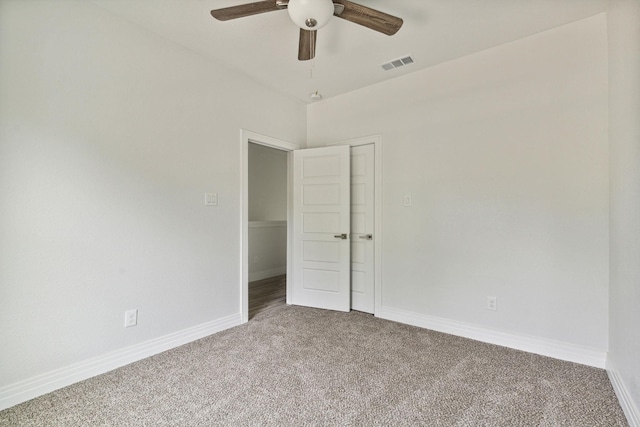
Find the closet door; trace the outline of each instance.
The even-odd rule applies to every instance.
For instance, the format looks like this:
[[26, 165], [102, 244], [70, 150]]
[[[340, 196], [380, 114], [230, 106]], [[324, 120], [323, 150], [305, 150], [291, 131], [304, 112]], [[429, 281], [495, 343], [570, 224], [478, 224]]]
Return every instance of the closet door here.
[[349, 311], [351, 306], [351, 292], [350, 277], [351, 273], [350, 250], [350, 148], [346, 146], [330, 147], [293, 151], [293, 277], [291, 303], [297, 305], [342, 311]]
[[374, 177], [375, 163], [374, 159], [375, 153], [373, 144], [364, 145], [351, 147], [351, 282], [351, 308], [355, 310], [373, 314], [375, 302], [375, 281], [374, 240], [375, 182]]

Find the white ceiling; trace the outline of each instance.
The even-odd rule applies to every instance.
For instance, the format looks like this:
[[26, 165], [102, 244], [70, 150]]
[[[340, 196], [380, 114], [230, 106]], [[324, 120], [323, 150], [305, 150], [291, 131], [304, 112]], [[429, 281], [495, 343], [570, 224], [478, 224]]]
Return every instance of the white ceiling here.
[[[308, 95], [317, 89], [325, 98], [334, 96], [511, 41], [606, 11], [606, 0], [354, 0], [361, 4], [403, 18], [405, 23], [395, 36], [387, 36], [336, 17], [325, 27], [319, 30], [315, 60], [302, 62], [297, 60], [298, 28], [291, 21], [286, 11], [278, 11], [222, 22], [211, 18], [210, 10], [253, 2], [249, 0], [92, 0], [93, 3], [138, 25], [209, 57], [251, 77], [263, 84], [305, 102], [312, 102]], [[389, 71], [382, 70], [381, 64], [407, 55], [411, 53], [416, 63]]]

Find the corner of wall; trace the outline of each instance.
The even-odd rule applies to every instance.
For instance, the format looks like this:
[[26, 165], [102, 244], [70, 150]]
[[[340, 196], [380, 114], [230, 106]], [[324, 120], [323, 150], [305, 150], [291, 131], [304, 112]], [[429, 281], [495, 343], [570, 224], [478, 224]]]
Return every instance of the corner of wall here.
[[608, 376], [620, 404], [629, 423], [630, 427], [640, 427], [640, 411], [633, 401], [633, 400], [620, 375], [620, 374], [611, 358], [607, 354], [606, 368]]

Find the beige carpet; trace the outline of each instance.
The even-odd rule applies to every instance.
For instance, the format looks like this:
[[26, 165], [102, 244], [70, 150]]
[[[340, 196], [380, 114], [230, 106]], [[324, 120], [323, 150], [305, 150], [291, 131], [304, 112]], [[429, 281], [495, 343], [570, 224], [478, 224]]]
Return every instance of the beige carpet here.
[[358, 312], [342, 313], [295, 307], [283, 307], [257, 315], [249, 323], [82, 382], [0, 412], [0, 426], [327, 426], [342, 425], [365, 426], [627, 426], [605, 371], [378, 319]]

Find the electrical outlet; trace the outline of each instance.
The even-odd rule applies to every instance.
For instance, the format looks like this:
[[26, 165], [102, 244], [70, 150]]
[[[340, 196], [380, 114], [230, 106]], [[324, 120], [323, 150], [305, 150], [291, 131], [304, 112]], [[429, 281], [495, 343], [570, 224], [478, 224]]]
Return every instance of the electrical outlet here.
[[253, 257], [253, 262], [254, 264], [258, 264], [259, 262], [259, 255], [258, 257], [257, 255]]
[[488, 310], [497, 311], [497, 297], [489, 296], [487, 298], [487, 305], [486, 307]]
[[137, 324], [137, 319], [138, 313], [137, 309], [133, 309], [135, 310], [129, 310], [125, 312], [125, 321], [124, 325], [125, 327], [129, 327], [136, 326]]

